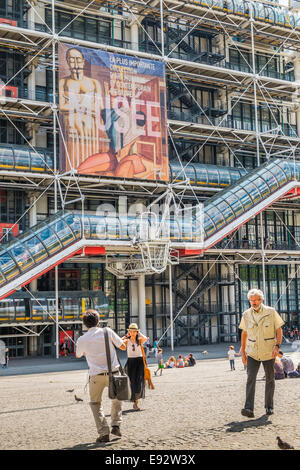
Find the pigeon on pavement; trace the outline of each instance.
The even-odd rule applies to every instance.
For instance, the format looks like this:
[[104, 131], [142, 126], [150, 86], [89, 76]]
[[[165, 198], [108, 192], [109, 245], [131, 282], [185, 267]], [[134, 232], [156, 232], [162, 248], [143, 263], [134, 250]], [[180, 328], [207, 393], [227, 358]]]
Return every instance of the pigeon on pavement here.
[[277, 437], [278, 445], [280, 449], [285, 450], [289, 449], [293, 449], [295, 448], [286, 442], [282, 441], [280, 437], [278, 435]]

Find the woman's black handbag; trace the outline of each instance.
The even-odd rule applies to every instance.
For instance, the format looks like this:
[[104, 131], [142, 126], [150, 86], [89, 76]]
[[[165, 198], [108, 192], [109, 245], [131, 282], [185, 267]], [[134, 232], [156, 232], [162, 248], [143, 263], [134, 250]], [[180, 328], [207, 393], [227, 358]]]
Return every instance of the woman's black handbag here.
[[130, 380], [124, 371], [118, 356], [117, 351], [116, 352], [119, 364], [120, 365], [119, 372], [112, 374], [111, 361], [110, 351], [109, 344], [108, 333], [106, 328], [104, 328], [105, 343], [106, 349], [107, 362], [109, 375], [109, 380], [108, 395], [110, 399], [117, 399], [121, 401], [130, 400], [131, 396], [131, 391]]

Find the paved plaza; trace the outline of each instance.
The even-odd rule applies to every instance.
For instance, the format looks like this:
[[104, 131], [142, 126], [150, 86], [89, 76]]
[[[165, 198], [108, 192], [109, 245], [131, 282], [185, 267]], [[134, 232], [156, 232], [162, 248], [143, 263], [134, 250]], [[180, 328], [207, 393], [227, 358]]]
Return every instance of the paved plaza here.
[[[277, 449], [276, 436], [279, 436], [300, 450], [300, 379], [288, 379], [276, 381], [275, 400], [275, 415], [265, 416], [263, 368], [258, 373], [255, 414], [255, 419], [248, 419], [240, 415], [244, 400], [246, 373], [239, 356], [236, 360], [236, 371], [230, 371], [229, 362], [225, 359], [228, 348], [226, 344], [207, 348], [207, 356], [201, 352], [205, 348], [195, 350], [195, 355], [198, 360], [196, 367], [163, 371], [162, 377], [153, 377], [155, 390], [146, 389], [146, 398], [141, 402], [141, 412], [133, 412], [131, 403], [125, 402], [123, 408], [122, 439], [112, 436], [112, 440], [105, 444], [95, 444], [97, 435], [89, 405], [88, 390], [84, 388], [87, 380], [87, 369], [85, 361], [69, 360], [35, 361], [11, 361], [9, 371], [1, 371], [0, 378], [1, 383], [0, 392], [1, 403], [0, 450], [56, 450], [125, 450], [268, 450]], [[104, 409], [109, 419], [110, 403], [105, 390], [104, 395]], [[300, 361], [300, 353], [286, 348], [296, 363]], [[155, 369], [154, 359], [149, 359], [152, 376]], [[83, 399], [83, 402], [75, 402], [74, 394]], [[182, 351], [175, 350], [176, 355]]]

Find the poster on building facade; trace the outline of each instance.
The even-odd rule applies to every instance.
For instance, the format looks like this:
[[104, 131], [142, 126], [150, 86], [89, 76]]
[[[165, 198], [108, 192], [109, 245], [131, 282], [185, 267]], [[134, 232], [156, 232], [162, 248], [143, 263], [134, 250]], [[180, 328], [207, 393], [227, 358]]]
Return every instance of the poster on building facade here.
[[60, 166], [62, 171], [77, 170], [78, 174], [95, 175], [123, 178], [135, 178], [149, 180], [169, 180], [167, 145], [166, 89], [165, 78], [165, 65], [159, 61], [154, 61], [83, 47], [59, 43], [59, 102], [60, 134]]

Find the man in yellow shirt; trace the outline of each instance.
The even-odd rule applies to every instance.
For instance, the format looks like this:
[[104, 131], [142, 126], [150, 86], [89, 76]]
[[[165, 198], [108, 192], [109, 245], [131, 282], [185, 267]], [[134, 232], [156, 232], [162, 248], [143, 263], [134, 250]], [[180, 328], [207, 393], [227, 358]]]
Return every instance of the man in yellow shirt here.
[[273, 414], [273, 400], [275, 387], [274, 366], [275, 358], [279, 351], [282, 338], [282, 326], [284, 322], [274, 308], [263, 305], [264, 296], [263, 292], [257, 289], [253, 289], [248, 292], [248, 297], [251, 307], [243, 313], [239, 328], [242, 329], [241, 346], [242, 361], [247, 367], [247, 375], [246, 396], [245, 405], [241, 412], [243, 416], [254, 417], [254, 403], [256, 380], [257, 374], [262, 361], [266, 377], [265, 390], [265, 406], [267, 415]]

